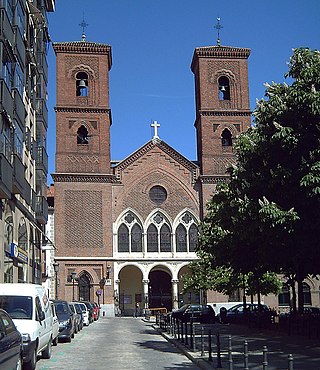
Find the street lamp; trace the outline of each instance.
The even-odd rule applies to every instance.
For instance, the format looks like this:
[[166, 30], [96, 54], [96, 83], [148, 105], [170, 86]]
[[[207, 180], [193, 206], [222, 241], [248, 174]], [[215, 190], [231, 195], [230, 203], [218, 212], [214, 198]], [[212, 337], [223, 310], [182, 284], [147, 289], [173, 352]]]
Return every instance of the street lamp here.
[[72, 299], [74, 302], [75, 298], [75, 290], [74, 292], [75, 284], [75, 280], [78, 280], [78, 278], [76, 278], [76, 272], [73, 271], [70, 276], [72, 281], [73, 297]]
[[53, 266], [55, 274], [55, 299], [58, 299], [58, 277], [59, 267], [59, 263], [55, 262], [54, 261]]

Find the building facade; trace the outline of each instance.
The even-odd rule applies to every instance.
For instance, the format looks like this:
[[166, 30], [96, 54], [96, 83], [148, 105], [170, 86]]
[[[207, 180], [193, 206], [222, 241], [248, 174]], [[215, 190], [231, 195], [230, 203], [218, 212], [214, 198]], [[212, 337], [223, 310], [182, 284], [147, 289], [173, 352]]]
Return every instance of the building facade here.
[[110, 127], [112, 123], [109, 101], [109, 74], [112, 64], [111, 45], [89, 42], [83, 37], [82, 41], [54, 43], [57, 69], [56, 133], [56, 171], [54, 175], [54, 211], [56, 260], [59, 264], [59, 298], [97, 301], [102, 305], [104, 314], [111, 316], [118, 313], [132, 314], [137, 304], [142, 308], [177, 308], [180, 302], [199, 301], [195, 293], [182, 294], [182, 275], [188, 272], [188, 263], [196, 258], [195, 249], [197, 242], [198, 225], [205, 212], [205, 205], [215, 190], [217, 184], [227, 179], [226, 170], [234, 161], [233, 147], [239, 134], [250, 126], [250, 117], [247, 62], [250, 49], [219, 46], [197, 48], [194, 52], [191, 68], [195, 78], [196, 117], [195, 122], [198, 160], [194, 163], [183, 156], [159, 137], [159, 123], [153, 122], [154, 134], [151, 140], [122, 161], [112, 162], [110, 156]]
[[43, 269], [42, 246], [47, 243], [44, 233], [47, 220], [47, 202], [46, 198], [48, 162], [46, 148], [46, 139], [48, 123], [47, 98], [47, 84], [48, 76], [47, 53], [49, 40], [47, 13], [54, 11], [55, 0], [1, 0], [0, 5], [0, 57], [1, 61], [0, 80], [0, 238], [0, 282], [24, 282], [41, 283], [45, 273]]

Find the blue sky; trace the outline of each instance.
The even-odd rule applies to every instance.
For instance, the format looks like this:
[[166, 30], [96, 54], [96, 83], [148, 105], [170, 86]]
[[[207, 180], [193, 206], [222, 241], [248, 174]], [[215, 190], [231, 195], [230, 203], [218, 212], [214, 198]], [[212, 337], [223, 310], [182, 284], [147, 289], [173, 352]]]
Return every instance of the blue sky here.
[[[288, 62], [294, 48], [304, 46], [320, 50], [320, 0], [196, 0], [56, 0], [56, 12], [49, 14], [49, 31], [52, 42], [73, 41], [81, 40], [82, 29], [79, 25], [84, 17], [89, 26], [85, 30], [88, 41], [110, 44], [112, 48], [113, 65], [110, 74], [110, 101], [113, 123], [111, 127], [111, 158], [115, 160], [123, 159], [152, 138], [151, 121], [156, 120], [160, 123], [159, 134], [160, 138], [191, 160], [197, 160], [194, 124], [195, 114], [194, 81], [190, 66], [195, 47], [215, 45], [217, 41], [216, 18], [220, 16], [223, 27], [220, 34], [221, 44], [227, 46], [248, 47], [252, 50], [249, 59], [249, 78], [251, 110], [255, 108], [256, 99], [262, 98], [265, 90], [264, 82], [283, 82]], [[49, 117], [48, 140], [47, 148], [49, 157], [49, 173], [55, 173], [55, 57], [51, 46], [48, 57], [49, 69], [48, 101]], [[49, 174], [48, 183], [52, 182]]]

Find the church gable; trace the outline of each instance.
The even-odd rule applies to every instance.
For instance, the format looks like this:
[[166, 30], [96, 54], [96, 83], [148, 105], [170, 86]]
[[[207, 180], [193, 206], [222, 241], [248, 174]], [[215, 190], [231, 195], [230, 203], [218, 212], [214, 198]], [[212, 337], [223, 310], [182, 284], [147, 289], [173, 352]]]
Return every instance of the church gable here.
[[119, 163], [115, 168], [115, 174], [118, 180], [122, 181], [127, 174], [130, 174], [130, 176], [139, 175], [139, 173], [143, 173], [154, 170], [158, 168], [165, 172], [174, 172], [178, 177], [179, 173], [182, 177], [186, 176], [190, 178], [190, 184], [194, 184], [198, 176], [198, 166], [183, 156], [182, 155], [160, 139], [153, 139], [147, 143], [127, 158]]

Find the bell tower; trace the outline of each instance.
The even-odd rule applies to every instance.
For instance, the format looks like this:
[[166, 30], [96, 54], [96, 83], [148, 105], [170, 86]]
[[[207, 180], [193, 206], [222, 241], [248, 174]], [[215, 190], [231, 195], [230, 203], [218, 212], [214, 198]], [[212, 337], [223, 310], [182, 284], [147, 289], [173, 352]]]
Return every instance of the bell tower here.
[[204, 213], [205, 204], [210, 198], [218, 182], [226, 180], [228, 176], [226, 171], [235, 161], [234, 145], [239, 134], [248, 129], [251, 123], [251, 115], [249, 101], [248, 70], [248, 65], [247, 61], [250, 54], [250, 49], [226, 46], [220, 46], [220, 37], [216, 46], [199, 47], [195, 49], [191, 66], [192, 71], [195, 77], [195, 87], [196, 115], [195, 124], [197, 140], [197, 154], [200, 167], [201, 197], [202, 209]]

